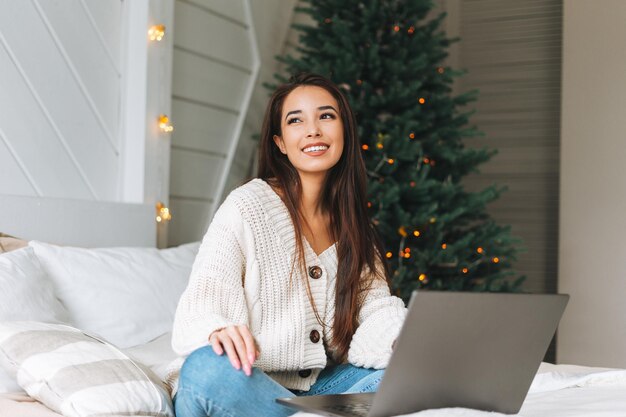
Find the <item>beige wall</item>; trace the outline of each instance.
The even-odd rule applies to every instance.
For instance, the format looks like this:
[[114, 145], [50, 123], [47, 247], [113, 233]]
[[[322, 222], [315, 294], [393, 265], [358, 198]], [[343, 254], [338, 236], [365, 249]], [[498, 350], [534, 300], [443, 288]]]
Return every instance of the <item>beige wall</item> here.
[[626, 81], [626, 0], [604, 0], [600, 2], [564, 0], [563, 94], [562, 104], [559, 291], [572, 296], [562, 321], [558, 336], [557, 360], [561, 363], [572, 363], [601, 366], [626, 367]]

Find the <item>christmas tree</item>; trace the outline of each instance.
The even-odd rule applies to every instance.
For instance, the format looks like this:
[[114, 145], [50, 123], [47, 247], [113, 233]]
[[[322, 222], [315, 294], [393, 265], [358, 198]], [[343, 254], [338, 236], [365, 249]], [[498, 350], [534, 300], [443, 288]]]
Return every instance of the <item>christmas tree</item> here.
[[[433, 6], [431, 0], [307, 0], [295, 11], [311, 15], [314, 25], [293, 25], [301, 33], [297, 56], [277, 57], [286, 67], [287, 73], [312, 72], [329, 77], [346, 93], [356, 114], [363, 154], [368, 172], [368, 192], [371, 217], [384, 241], [386, 256], [393, 272], [392, 285], [395, 292], [406, 300], [415, 288], [467, 291], [517, 291], [524, 278], [516, 277], [511, 268], [519, 249], [517, 240], [511, 237], [509, 227], [497, 225], [486, 212], [486, 204], [498, 198], [503, 189], [495, 186], [473, 193], [465, 191], [461, 179], [495, 154], [495, 150], [466, 148], [463, 141], [482, 134], [468, 123], [471, 112], [460, 110], [477, 97], [474, 91], [452, 97], [452, 82], [463, 72], [444, 66], [448, 46], [455, 40], [447, 39], [440, 27], [445, 14], [432, 18], [428, 15]], [[286, 78], [277, 73], [276, 78], [283, 83]]]

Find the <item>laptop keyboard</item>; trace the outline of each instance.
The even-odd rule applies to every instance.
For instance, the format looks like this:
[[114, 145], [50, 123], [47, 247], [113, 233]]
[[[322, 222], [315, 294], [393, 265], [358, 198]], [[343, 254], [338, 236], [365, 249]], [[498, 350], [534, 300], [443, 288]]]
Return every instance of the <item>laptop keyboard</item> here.
[[352, 404], [347, 404], [339, 405], [324, 407], [327, 411], [333, 411], [350, 414], [356, 416], [363, 417], [367, 417], [371, 404], [367, 403], [354, 403]]

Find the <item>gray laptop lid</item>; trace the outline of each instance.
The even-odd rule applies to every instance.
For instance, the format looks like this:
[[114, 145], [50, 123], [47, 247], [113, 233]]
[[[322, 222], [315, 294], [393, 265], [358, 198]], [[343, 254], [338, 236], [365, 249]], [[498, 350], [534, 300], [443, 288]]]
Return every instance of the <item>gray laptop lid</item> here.
[[411, 413], [422, 409], [451, 407], [465, 407], [513, 414], [518, 412], [534, 376], [547, 349], [569, 298], [567, 295], [537, 294], [467, 293], [420, 291], [413, 293], [407, 318], [396, 344], [396, 348], [374, 399], [368, 416], [379, 417]]

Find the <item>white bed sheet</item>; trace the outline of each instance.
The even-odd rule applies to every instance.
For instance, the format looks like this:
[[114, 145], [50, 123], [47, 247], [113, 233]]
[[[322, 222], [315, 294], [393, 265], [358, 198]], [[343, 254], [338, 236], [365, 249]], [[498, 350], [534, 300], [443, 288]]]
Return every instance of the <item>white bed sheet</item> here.
[[[626, 369], [614, 369], [586, 367], [571, 365], [557, 365], [542, 363], [525, 400], [518, 416], [523, 417], [626, 417]], [[403, 416], [405, 417], [506, 417], [511, 415], [460, 408], [446, 408], [448, 409], [427, 410]], [[317, 414], [301, 413], [294, 414], [294, 417], [313, 417]]]

